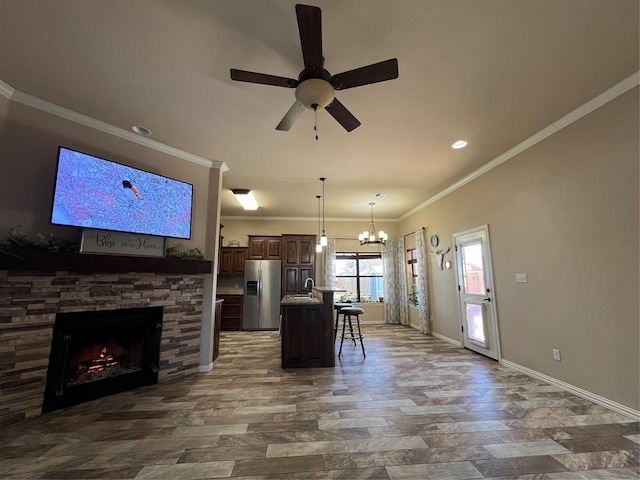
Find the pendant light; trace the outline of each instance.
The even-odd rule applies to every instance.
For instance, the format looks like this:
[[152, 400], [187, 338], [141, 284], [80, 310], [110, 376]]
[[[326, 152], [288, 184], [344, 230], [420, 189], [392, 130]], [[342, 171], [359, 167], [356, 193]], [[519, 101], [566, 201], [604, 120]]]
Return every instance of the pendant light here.
[[373, 217], [373, 206], [376, 204], [373, 202], [368, 203], [371, 207], [371, 219], [368, 231], [365, 231], [359, 235], [360, 246], [373, 246], [386, 245], [387, 240], [388, 236], [384, 231], [380, 230], [378, 233], [378, 237], [376, 239], [376, 229]]
[[322, 182], [322, 234], [320, 238], [320, 243], [322, 247], [326, 246], [328, 245], [328, 241], [327, 237], [325, 233], [325, 191], [324, 186], [325, 188], [325, 182], [326, 178], [324, 177], [319, 178]]
[[320, 200], [321, 196], [317, 195], [316, 197], [318, 202], [318, 239], [316, 245], [316, 251], [317, 253], [321, 253], [323, 248], [320, 242], [320, 225], [321, 213]]

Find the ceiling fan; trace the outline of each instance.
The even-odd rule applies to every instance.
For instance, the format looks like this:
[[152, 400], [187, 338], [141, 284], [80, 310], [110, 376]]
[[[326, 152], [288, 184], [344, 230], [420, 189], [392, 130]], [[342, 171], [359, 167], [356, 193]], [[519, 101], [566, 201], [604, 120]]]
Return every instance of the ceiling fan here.
[[362, 124], [340, 101], [335, 98], [335, 91], [381, 82], [398, 78], [398, 62], [395, 58], [344, 72], [332, 76], [324, 67], [322, 48], [321, 11], [319, 7], [298, 4], [295, 6], [304, 63], [304, 68], [296, 79], [234, 69], [230, 69], [231, 80], [290, 88], [295, 88], [296, 101], [277, 126], [276, 130], [289, 131], [305, 108], [315, 110], [325, 108], [329, 113], [348, 133]]

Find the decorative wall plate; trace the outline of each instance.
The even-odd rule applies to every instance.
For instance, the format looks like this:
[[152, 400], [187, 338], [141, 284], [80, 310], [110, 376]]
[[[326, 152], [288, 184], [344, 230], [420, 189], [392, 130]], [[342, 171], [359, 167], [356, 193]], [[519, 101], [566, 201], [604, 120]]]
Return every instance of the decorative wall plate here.
[[430, 238], [430, 244], [433, 248], [437, 247], [439, 243], [439, 239], [437, 235], [432, 235]]

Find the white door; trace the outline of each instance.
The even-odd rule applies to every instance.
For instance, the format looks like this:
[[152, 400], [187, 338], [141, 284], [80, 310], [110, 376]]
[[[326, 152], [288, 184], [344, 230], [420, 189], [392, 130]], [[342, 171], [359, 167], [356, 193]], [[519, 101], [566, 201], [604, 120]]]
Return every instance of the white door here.
[[491, 260], [488, 226], [484, 226], [454, 234], [455, 251], [463, 343], [464, 347], [487, 356], [496, 360], [500, 359], [499, 341]]

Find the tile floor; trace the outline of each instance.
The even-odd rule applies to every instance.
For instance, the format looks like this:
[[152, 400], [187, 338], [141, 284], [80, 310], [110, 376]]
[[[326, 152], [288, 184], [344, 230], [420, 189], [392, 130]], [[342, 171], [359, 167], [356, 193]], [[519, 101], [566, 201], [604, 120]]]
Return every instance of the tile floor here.
[[363, 325], [367, 356], [364, 360], [359, 345], [346, 344], [336, 368], [281, 370], [278, 336], [273, 332], [222, 332], [220, 355], [212, 371], [165, 384], [146, 387], [51, 413], [0, 429], [0, 477], [7, 479], [207, 479], [211, 478], [282, 479], [520, 479], [524, 480], [615, 479], [640, 479], [640, 438], [638, 422], [502, 366], [493, 361], [403, 326]]

